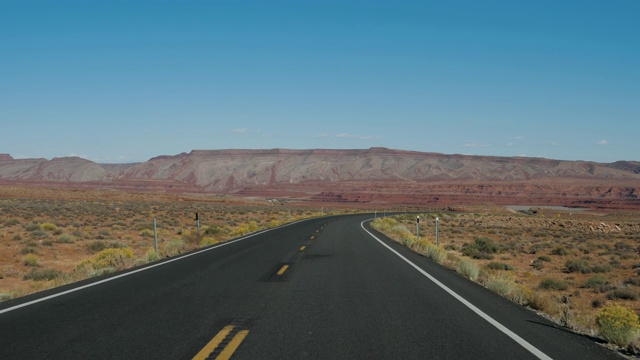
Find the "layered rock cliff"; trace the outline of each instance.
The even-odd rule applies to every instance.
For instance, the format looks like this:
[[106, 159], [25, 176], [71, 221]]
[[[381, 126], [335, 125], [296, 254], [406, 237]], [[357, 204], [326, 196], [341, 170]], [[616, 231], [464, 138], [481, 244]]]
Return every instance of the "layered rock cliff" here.
[[[580, 161], [566, 161], [535, 158], [450, 155], [404, 151], [381, 148], [372, 148], [367, 150], [332, 150], [324, 149], [302, 150], [273, 149], [269, 150], [197, 150], [172, 156], [160, 156], [143, 163], [129, 164], [99, 164], [77, 157], [48, 159], [14, 159], [8, 155], [0, 155], [0, 182], [79, 187], [105, 186], [127, 190], [234, 193], [260, 196], [293, 194], [325, 201], [393, 201], [402, 197], [404, 203], [408, 200], [441, 202], [432, 198], [464, 200], [465, 196], [476, 201], [486, 201], [541, 197], [553, 202], [601, 200], [605, 198], [617, 201], [637, 201], [640, 190], [640, 162], [621, 161], [610, 164]], [[413, 195], [406, 195], [406, 189], [412, 189]]]

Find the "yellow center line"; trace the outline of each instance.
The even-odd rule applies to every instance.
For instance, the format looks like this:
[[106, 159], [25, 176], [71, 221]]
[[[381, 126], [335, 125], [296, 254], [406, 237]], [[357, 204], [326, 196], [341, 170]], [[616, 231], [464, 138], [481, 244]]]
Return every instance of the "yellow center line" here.
[[302, 246], [300, 249], [300, 251], [304, 251], [306, 247], [307, 246]]
[[277, 275], [279, 276], [283, 275], [285, 271], [289, 268], [289, 265], [285, 265], [278, 271]]
[[220, 344], [229, 334], [234, 328], [234, 326], [230, 325], [224, 327], [201, 351], [193, 357], [193, 360], [203, 360], [207, 358]]
[[249, 333], [249, 330], [242, 330], [237, 333], [229, 343], [224, 349], [216, 358], [216, 360], [226, 360], [230, 359], [233, 354], [237, 349]]

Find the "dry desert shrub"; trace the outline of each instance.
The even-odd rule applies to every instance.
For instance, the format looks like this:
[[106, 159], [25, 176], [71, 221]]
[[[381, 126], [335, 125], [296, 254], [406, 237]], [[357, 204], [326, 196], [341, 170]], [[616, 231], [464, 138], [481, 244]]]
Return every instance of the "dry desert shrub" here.
[[40, 266], [38, 257], [36, 255], [32, 254], [27, 254], [23, 259], [23, 265], [31, 267], [36, 267]]
[[154, 238], [154, 234], [153, 230], [151, 230], [144, 228], [139, 234], [140, 236], [148, 238]]
[[475, 259], [493, 259], [495, 254], [499, 252], [499, 246], [494, 243], [492, 239], [485, 237], [477, 237], [473, 243], [468, 243], [463, 245], [462, 252], [465, 255], [471, 257]]
[[477, 280], [480, 272], [480, 268], [474, 261], [467, 259], [462, 259], [458, 264], [457, 271], [468, 278], [473, 281]]
[[40, 269], [32, 268], [30, 272], [25, 275], [24, 278], [26, 280], [43, 281], [47, 281], [54, 280], [62, 276], [62, 272], [58, 270], [52, 269]]
[[431, 259], [440, 264], [443, 264], [444, 262], [447, 258], [447, 251], [430, 243], [426, 243], [423, 247], [422, 251], [425, 256]]
[[16, 218], [13, 218], [6, 221], [5, 220], [4, 226], [8, 228], [16, 225], [20, 225], [21, 223], [21, 221], [20, 220]]
[[186, 245], [184, 240], [177, 238], [164, 243], [161, 251], [162, 255], [166, 257], [170, 257], [175, 256], [180, 254], [186, 250]]
[[544, 293], [531, 291], [528, 301], [528, 306], [535, 310], [537, 310], [552, 316], [559, 314], [559, 306], [556, 300], [555, 300], [549, 295]]
[[611, 292], [607, 294], [607, 299], [612, 300], [632, 300], [634, 301], [639, 299], [640, 298], [639, 293], [630, 288], [618, 288], [620, 289], [616, 289]]
[[596, 275], [587, 279], [581, 287], [591, 289], [597, 293], [603, 293], [610, 290], [615, 287], [609, 282], [609, 280], [605, 275]]
[[569, 254], [568, 250], [563, 246], [558, 246], [551, 251], [551, 255], [565, 256]]
[[17, 294], [14, 292], [0, 290], [0, 302], [3, 301], [7, 301], [13, 299], [17, 297]]
[[134, 255], [131, 249], [127, 248], [110, 248], [100, 251], [92, 260], [94, 269], [99, 269], [106, 268], [110, 267], [118, 269], [122, 269], [126, 268], [127, 263], [127, 259], [131, 259]]
[[67, 234], [63, 234], [59, 236], [57, 242], [63, 244], [67, 244], [74, 243], [74, 237], [71, 235]]
[[149, 249], [146, 253], [143, 259], [144, 261], [144, 263], [148, 263], [160, 260], [160, 256], [158, 252], [155, 251], [155, 249]]
[[638, 277], [632, 277], [634, 278], [629, 278], [623, 281], [624, 285], [639, 286], [640, 286], [640, 278]]
[[447, 256], [442, 265], [450, 269], [457, 269], [461, 259], [456, 255], [453, 253], [449, 252], [448, 251]]
[[21, 249], [21, 254], [38, 254], [39, 252], [36, 244], [29, 244]]
[[42, 229], [40, 225], [32, 223], [33, 224], [28, 224], [24, 226], [24, 229], [29, 232], [37, 231]]
[[97, 276], [109, 273], [127, 268], [131, 263], [134, 255], [131, 249], [127, 248], [108, 248], [102, 250], [91, 258], [83, 261], [75, 267], [73, 275], [79, 279]]
[[213, 237], [203, 237], [200, 243], [200, 247], [204, 247], [217, 244], [218, 243], [220, 243]]
[[58, 226], [52, 223], [46, 222], [40, 225], [42, 229], [46, 231], [50, 231], [52, 232], [58, 230]]
[[513, 267], [505, 263], [495, 262], [491, 262], [486, 265], [488, 269], [495, 270], [504, 270], [506, 271], [513, 270]]
[[491, 271], [485, 279], [484, 284], [487, 288], [507, 298], [513, 300], [514, 298], [521, 299], [525, 297], [521, 293], [522, 291], [516, 282], [516, 279], [514, 273], [510, 271]]
[[569, 283], [563, 280], [552, 278], [544, 278], [540, 283], [539, 287], [542, 289], [549, 290], [567, 290], [569, 287]]

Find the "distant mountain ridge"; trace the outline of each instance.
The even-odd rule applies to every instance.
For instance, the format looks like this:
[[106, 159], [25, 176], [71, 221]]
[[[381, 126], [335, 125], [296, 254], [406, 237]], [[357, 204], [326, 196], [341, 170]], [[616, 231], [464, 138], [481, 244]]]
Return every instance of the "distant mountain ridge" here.
[[[9, 155], [0, 155], [0, 183], [36, 183], [42, 185], [87, 186], [105, 186], [124, 189], [233, 193], [269, 191], [293, 189], [312, 195], [336, 188], [337, 184], [362, 183], [362, 190], [355, 185], [350, 186], [348, 191], [371, 191], [377, 187], [365, 184], [391, 184], [396, 187], [406, 184], [479, 183], [492, 184], [498, 183], [566, 181], [571, 180], [623, 184], [625, 194], [634, 196], [640, 191], [636, 188], [640, 181], [640, 162], [622, 161], [611, 163], [554, 160], [539, 158], [450, 155], [378, 148], [360, 150], [340, 150], [322, 149], [300, 150], [280, 149], [258, 150], [197, 150], [176, 155], [155, 157], [146, 162], [129, 164], [100, 164], [77, 157], [46, 159], [14, 159]], [[383, 185], [380, 192], [385, 192]]]

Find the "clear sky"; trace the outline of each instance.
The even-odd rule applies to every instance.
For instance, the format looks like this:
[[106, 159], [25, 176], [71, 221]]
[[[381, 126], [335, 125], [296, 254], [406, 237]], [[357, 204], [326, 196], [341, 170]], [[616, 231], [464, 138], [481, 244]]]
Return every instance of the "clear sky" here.
[[209, 1], [121, 1], [95, 0], [57, 1], [1, 0], [0, 5], [0, 153], [8, 153], [17, 158], [79, 156], [98, 162], [132, 162], [199, 149], [258, 148], [367, 148], [376, 146], [430, 152], [507, 156], [525, 156], [594, 161], [640, 160], [640, 1], [539, 0], [477, 1], [307, 1], [303, 0]]

